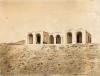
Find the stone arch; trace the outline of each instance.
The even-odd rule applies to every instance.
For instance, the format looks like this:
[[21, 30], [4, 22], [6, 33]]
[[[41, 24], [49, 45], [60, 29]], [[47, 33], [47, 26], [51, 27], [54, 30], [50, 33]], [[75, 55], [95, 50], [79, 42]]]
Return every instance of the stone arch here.
[[54, 36], [52, 35], [50, 35], [50, 44], [54, 44]]
[[41, 35], [40, 34], [36, 34], [36, 44], [41, 44]]
[[82, 43], [82, 32], [77, 32], [77, 43]]
[[28, 42], [29, 44], [33, 44], [33, 34], [31, 33], [29, 34], [28, 35]]
[[61, 44], [61, 37], [62, 36], [58, 35], [56, 37], [56, 44]]
[[72, 34], [73, 33], [69, 32], [67, 34], [67, 43], [72, 43]]

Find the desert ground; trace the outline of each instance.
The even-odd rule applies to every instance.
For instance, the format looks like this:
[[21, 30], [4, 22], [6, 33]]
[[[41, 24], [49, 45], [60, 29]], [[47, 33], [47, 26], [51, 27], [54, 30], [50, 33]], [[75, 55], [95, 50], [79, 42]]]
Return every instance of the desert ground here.
[[5, 44], [1, 44], [0, 47], [0, 72], [1, 76], [99, 76], [100, 74], [100, 61], [99, 63], [100, 57], [100, 51], [99, 44], [80, 44], [58, 45], [48, 45], [50, 44], [42, 45], [23, 45]]

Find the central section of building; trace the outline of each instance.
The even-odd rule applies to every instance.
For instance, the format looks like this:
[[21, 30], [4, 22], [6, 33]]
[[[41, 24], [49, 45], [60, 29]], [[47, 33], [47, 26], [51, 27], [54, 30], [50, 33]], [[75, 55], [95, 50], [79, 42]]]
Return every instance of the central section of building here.
[[91, 43], [91, 34], [87, 31], [81, 28], [79, 29], [70, 29], [68, 30], [64, 33], [57, 32], [55, 33], [51, 33], [43, 31], [39, 32], [41, 31], [37, 32], [29, 32], [26, 37], [26, 44], [75, 44], [80, 43], [84, 44], [87, 43]]

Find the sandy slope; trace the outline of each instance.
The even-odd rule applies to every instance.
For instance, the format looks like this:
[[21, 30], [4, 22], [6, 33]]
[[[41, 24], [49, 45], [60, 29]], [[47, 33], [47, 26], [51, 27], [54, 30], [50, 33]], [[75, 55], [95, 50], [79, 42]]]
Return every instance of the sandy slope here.
[[98, 52], [99, 50], [95, 44], [88, 44], [84, 45], [80, 44], [76, 45], [8, 45], [4, 44], [6, 45], [0, 45], [0, 66], [1, 72], [0, 70], [1, 75], [6, 76], [91, 76], [91, 75], [95, 76], [99, 76], [97, 70], [100, 70], [100, 69], [96, 68], [98, 67], [97, 61], [95, 61], [99, 59], [98, 55], [100, 53]]

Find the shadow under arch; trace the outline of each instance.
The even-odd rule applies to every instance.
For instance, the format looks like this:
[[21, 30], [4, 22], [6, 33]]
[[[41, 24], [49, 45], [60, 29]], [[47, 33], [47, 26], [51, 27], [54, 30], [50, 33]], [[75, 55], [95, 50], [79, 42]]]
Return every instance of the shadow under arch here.
[[56, 44], [61, 44], [61, 37], [62, 36], [58, 35], [56, 37]]
[[36, 44], [41, 44], [41, 36], [38, 32], [38, 34], [36, 34]]
[[82, 43], [82, 32], [78, 31], [80, 32], [77, 32], [76, 38], [77, 40], [76, 39], [77, 43]]
[[69, 32], [67, 34], [67, 43], [72, 43], [72, 34], [73, 33]]
[[54, 36], [52, 35], [51, 34], [49, 38], [50, 40], [50, 44], [54, 44]]

